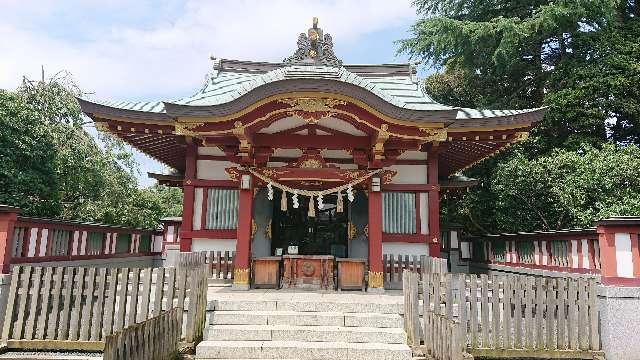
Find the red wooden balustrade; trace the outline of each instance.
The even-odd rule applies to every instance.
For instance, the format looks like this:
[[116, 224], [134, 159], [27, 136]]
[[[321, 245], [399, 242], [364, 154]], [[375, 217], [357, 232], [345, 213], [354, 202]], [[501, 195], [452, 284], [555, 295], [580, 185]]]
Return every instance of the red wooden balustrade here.
[[598, 235], [595, 228], [581, 229], [508, 234], [487, 235], [481, 238], [472, 239], [472, 262], [542, 270], [590, 274], [600, 274], [601, 265]]
[[161, 249], [160, 237], [152, 230], [131, 228], [109, 225], [20, 216], [17, 208], [0, 205], [0, 260], [3, 273], [8, 273], [12, 264], [18, 264], [116, 258], [148, 256], [157, 254]]

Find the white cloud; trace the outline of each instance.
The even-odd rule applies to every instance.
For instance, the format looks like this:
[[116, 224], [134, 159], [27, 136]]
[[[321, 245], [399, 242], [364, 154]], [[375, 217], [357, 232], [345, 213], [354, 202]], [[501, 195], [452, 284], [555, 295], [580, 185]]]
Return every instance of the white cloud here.
[[[211, 65], [209, 55], [226, 58], [262, 61], [279, 61], [294, 52], [298, 34], [307, 30], [313, 16], [318, 16], [321, 28], [332, 34], [336, 46], [348, 47], [369, 34], [410, 23], [417, 17], [408, 0], [220, 0], [216, 1], [174, 0], [64, 0], [0, 0], [0, 88], [12, 89], [18, 86], [23, 75], [38, 79], [42, 65], [49, 74], [63, 69], [71, 72], [81, 89], [100, 99], [157, 100], [186, 96], [198, 89]], [[146, 178], [146, 171], [162, 171], [162, 165], [136, 151], [136, 158], [141, 165], [142, 173], [139, 179], [145, 186], [154, 182]]]
[[[305, 31], [310, 25], [312, 16], [319, 16], [321, 27], [333, 35], [335, 44], [350, 44], [367, 34], [406, 23], [415, 18], [415, 12], [408, 1], [369, 0], [334, 0], [330, 1], [288, 0], [260, 1], [252, 0], [188, 1], [181, 6], [157, 6], [155, 2], [132, 9], [129, 1], [112, 1], [80, 4], [80, 10], [74, 10], [74, 2], [63, 4], [69, 9], [60, 9], [60, 2], [46, 1], [36, 3], [11, 1], [4, 4], [6, 12], [0, 16], [0, 88], [14, 88], [19, 82], [22, 74], [36, 77], [42, 64], [51, 72], [63, 69], [70, 70], [83, 90], [95, 92], [97, 98], [146, 99], [169, 94], [173, 97], [187, 95], [198, 87], [210, 65], [208, 55], [213, 54], [219, 57], [252, 60], [278, 61], [294, 52], [297, 34]], [[63, 11], [79, 11], [65, 17], [76, 19], [84, 25], [68, 38], [47, 30], [53, 18]], [[135, 16], [147, 16], [139, 23], [130, 20], [123, 25], [123, 18], [107, 12], [132, 11]], [[94, 16], [98, 21], [100, 16], [117, 18], [113, 24], [96, 21], [96, 27], [89, 28], [85, 26]], [[148, 21], [154, 16], [158, 16], [156, 21]]]

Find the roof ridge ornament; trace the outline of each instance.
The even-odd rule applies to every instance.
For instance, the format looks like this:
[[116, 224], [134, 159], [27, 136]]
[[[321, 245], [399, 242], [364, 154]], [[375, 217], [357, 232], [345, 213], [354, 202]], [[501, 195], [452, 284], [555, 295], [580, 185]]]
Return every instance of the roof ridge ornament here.
[[337, 58], [333, 50], [333, 42], [330, 34], [323, 34], [323, 30], [318, 27], [318, 18], [313, 16], [313, 24], [306, 34], [302, 33], [299, 35], [297, 43], [298, 48], [293, 55], [283, 60], [285, 64], [327, 66], [339, 67], [342, 66], [342, 61]]

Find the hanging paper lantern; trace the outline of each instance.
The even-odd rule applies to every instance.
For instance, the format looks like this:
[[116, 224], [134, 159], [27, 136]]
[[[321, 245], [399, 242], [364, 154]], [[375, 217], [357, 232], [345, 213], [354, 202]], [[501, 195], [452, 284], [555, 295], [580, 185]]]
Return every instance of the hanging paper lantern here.
[[[283, 190], [282, 192], [281, 199], [281, 210], [283, 211], [287, 211], [287, 204], [286, 191]], [[295, 204], [294, 202], [294, 206], [295, 208]]]
[[342, 193], [340, 190], [337, 195], [336, 212], [340, 213], [343, 212], [343, 202]]
[[323, 195], [321, 194], [319, 194], [317, 198], [318, 208], [322, 210], [324, 207], [323, 199]]
[[270, 201], [273, 200], [273, 194], [274, 196], [273, 188], [271, 183], [268, 183], [267, 186], [268, 194], [268, 198]]
[[293, 193], [293, 194], [292, 198], [293, 206], [296, 210], [299, 206], [298, 195], [297, 193]]
[[311, 217], [315, 217], [315, 206], [313, 198], [313, 196], [310, 196], [309, 205], [308, 216]]

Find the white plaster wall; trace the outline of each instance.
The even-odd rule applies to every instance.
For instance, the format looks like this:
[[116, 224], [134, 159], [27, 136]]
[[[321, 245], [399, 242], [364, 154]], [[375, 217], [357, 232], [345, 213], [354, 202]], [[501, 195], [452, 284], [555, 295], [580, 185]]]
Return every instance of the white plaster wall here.
[[175, 237], [174, 233], [175, 231], [175, 227], [172, 225], [170, 225], [168, 226], [167, 227], [166, 242], [175, 242]]
[[203, 191], [203, 188], [195, 188], [194, 193], [194, 200], [193, 217], [192, 226], [193, 230], [201, 230], [202, 226], [201, 222], [202, 216]]
[[428, 234], [429, 230], [428, 215], [428, 193], [419, 193], [420, 215], [419, 213], [420, 223], [420, 234], [424, 235]]
[[192, 251], [235, 251], [236, 247], [236, 239], [213, 239], [197, 238], [192, 239]]
[[197, 175], [198, 179], [211, 180], [230, 180], [226, 172], [225, 173], [225, 168], [236, 167], [237, 165], [231, 162], [227, 161], [201, 160], [197, 160], [196, 164], [197, 166]]
[[428, 255], [428, 248], [426, 244], [414, 243], [387, 242], [382, 244], [382, 250], [383, 254], [404, 255], [418, 255], [416, 256]]
[[398, 159], [403, 160], [427, 160], [427, 154], [426, 152], [416, 151], [406, 151], [398, 156]]
[[398, 172], [391, 182], [394, 184], [426, 184], [428, 179], [427, 178], [427, 165], [393, 165], [387, 168]]
[[41, 256], [41, 257], [46, 255], [46, 253], [48, 242], [49, 229], [42, 229], [41, 236], [40, 247], [39, 252], [39, 256]]
[[201, 155], [221, 156], [225, 155], [223, 151], [219, 148], [214, 146], [215, 147], [198, 147], [198, 154]]
[[633, 278], [633, 265], [631, 247], [631, 238], [629, 233], [615, 233], [615, 246], [616, 252], [617, 274], [618, 277]]

